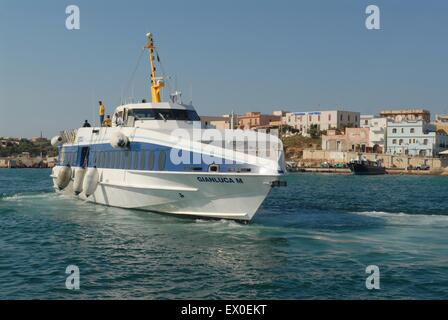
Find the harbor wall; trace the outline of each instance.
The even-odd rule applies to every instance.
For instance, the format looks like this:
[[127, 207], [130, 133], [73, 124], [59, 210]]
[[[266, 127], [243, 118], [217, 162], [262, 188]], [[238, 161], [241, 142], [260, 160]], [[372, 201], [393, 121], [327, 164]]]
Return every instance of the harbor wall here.
[[[429, 165], [431, 169], [439, 169], [448, 167], [448, 158], [414, 157], [399, 155], [393, 155], [369, 153], [362, 154], [369, 160], [382, 160], [383, 165], [387, 168], [395, 168], [404, 169], [410, 166], [416, 167], [416, 166], [424, 164]], [[320, 166], [320, 163], [327, 162], [332, 164], [349, 162], [352, 159], [358, 158], [358, 152], [343, 152], [319, 150], [311, 150], [305, 149], [303, 152], [303, 162], [302, 166]]]

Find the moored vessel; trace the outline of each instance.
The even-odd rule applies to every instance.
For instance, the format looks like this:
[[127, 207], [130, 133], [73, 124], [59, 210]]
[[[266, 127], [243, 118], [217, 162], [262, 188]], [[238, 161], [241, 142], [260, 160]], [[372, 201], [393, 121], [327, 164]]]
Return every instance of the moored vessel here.
[[347, 164], [353, 174], [358, 175], [379, 175], [386, 174], [386, 172], [385, 168], [379, 160], [371, 161], [361, 156], [357, 159], [353, 159]]

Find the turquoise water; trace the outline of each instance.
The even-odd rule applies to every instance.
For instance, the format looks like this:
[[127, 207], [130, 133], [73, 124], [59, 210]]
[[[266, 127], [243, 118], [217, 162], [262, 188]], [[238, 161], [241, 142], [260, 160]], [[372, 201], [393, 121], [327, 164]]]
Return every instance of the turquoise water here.
[[[448, 177], [319, 175], [311, 174], [292, 174], [287, 177], [289, 187], [275, 189], [266, 200], [252, 224], [244, 225], [229, 221], [210, 221], [187, 219], [89, 204], [51, 193], [50, 170], [5, 170], [0, 170], [0, 297], [22, 299], [55, 298], [220, 299], [294, 299], [337, 298], [348, 299], [409, 298], [448, 299], [448, 210], [447, 196]], [[66, 266], [76, 264], [80, 270], [80, 291], [70, 291], [65, 288]], [[377, 265], [380, 269], [380, 290], [367, 290], [365, 286], [367, 265]]]

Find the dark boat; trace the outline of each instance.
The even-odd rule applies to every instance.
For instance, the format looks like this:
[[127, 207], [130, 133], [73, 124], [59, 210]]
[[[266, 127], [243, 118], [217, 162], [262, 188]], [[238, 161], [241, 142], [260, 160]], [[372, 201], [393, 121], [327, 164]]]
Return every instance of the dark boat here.
[[360, 159], [358, 160], [353, 160], [348, 163], [348, 167], [350, 168], [351, 172], [355, 174], [356, 175], [379, 175], [386, 174], [385, 167], [382, 166], [380, 161], [372, 161], [365, 159]]

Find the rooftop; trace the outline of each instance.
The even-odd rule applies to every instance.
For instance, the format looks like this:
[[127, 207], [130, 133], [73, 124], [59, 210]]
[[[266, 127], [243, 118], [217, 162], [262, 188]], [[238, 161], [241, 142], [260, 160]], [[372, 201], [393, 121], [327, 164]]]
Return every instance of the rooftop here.
[[398, 109], [394, 110], [384, 110], [380, 112], [381, 115], [385, 115], [402, 114], [430, 114], [430, 111], [429, 111], [425, 109]]

